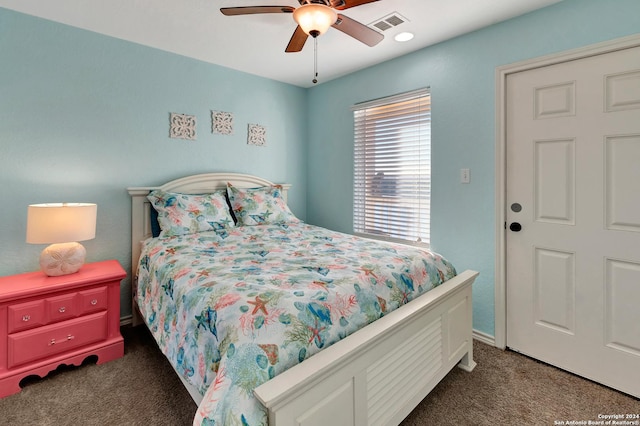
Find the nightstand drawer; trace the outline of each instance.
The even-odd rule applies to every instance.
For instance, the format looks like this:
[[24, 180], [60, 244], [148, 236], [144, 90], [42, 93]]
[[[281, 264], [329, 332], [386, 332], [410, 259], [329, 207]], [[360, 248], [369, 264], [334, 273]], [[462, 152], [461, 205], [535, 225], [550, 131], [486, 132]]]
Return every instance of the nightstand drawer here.
[[11, 333], [36, 327], [40, 326], [45, 324], [45, 317], [44, 300], [38, 300], [30, 302], [13, 305], [8, 306], [8, 332]]
[[76, 301], [77, 293], [70, 293], [55, 297], [50, 297], [46, 299], [46, 310], [48, 313], [49, 323], [57, 322], [75, 317], [79, 315], [75, 301]]
[[80, 314], [83, 315], [94, 312], [102, 311], [107, 309], [107, 305], [108, 297], [107, 286], [84, 291], [79, 293], [80, 297]]
[[107, 336], [107, 312], [102, 312], [55, 324], [46, 326], [36, 329], [13, 334], [8, 336], [8, 368], [39, 359], [44, 358], [95, 342], [106, 340]]

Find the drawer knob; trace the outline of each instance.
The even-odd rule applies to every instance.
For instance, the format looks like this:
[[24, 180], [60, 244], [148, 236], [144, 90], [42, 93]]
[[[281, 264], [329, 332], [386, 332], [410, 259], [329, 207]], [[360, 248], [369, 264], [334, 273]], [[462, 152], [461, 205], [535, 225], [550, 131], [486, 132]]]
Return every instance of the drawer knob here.
[[63, 306], [59, 308], [59, 312], [62, 313], [64, 313], [66, 309], [65, 308], [64, 306]]
[[97, 299], [94, 299], [90, 301], [91, 305], [95, 305], [93, 306], [97, 305], [98, 302]]
[[22, 320], [23, 322], [27, 322], [31, 319], [30, 315], [26, 314], [28, 315], [23, 315]]

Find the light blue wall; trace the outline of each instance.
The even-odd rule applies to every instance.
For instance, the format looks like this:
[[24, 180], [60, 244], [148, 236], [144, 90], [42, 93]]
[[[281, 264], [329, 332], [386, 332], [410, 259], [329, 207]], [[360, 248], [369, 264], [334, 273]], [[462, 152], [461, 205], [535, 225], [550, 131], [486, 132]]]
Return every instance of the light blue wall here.
[[[303, 220], [306, 216], [306, 178], [307, 92], [303, 89], [82, 30], [21, 14], [0, 8], [0, 200], [0, 275], [37, 270], [39, 253], [45, 246], [25, 244], [26, 214], [28, 204], [46, 202], [94, 202], [98, 204], [97, 237], [86, 243], [88, 262], [113, 258], [130, 270], [130, 199], [125, 187], [160, 184], [185, 175], [214, 171], [231, 171], [259, 175], [276, 182], [292, 182], [291, 208]], [[169, 112], [190, 114], [197, 116], [197, 141], [169, 139]], [[234, 113], [234, 134], [230, 136], [212, 135], [210, 109]], [[247, 123], [266, 125], [268, 147], [247, 146]], [[122, 315], [130, 314], [130, 283], [128, 278], [122, 288]]]
[[[350, 107], [355, 103], [429, 86], [432, 93], [432, 156], [433, 166], [432, 211], [432, 248], [449, 258], [459, 270], [474, 269], [481, 273], [474, 287], [474, 329], [494, 335], [495, 191], [495, 68], [503, 65], [640, 32], [640, 0], [566, 0], [557, 4], [506, 22], [451, 40], [318, 86], [309, 90], [309, 159], [307, 220], [312, 223], [345, 232], [352, 232], [353, 136], [353, 122]], [[471, 168], [471, 184], [459, 184], [460, 168]]]

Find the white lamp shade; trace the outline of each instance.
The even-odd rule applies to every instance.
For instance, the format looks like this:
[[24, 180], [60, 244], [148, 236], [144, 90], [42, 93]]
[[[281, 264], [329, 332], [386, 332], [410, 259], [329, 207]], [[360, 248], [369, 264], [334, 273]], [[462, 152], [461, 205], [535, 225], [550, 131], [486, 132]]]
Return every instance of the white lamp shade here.
[[97, 205], [90, 203], [51, 203], [47, 204], [36, 204], [28, 206], [26, 243], [45, 244], [73, 242], [88, 240], [95, 238], [96, 228]]
[[311, 35], [311, 31], [316, 31], [320, 34], [324, 34], [328, 29], [332, 25], [337, 21], [337, 13], [330, 7], [320, 4], [306, 4], [297, 8], [293, 13], [293, 17], [296, 22], [302, 29], [305, 33]]

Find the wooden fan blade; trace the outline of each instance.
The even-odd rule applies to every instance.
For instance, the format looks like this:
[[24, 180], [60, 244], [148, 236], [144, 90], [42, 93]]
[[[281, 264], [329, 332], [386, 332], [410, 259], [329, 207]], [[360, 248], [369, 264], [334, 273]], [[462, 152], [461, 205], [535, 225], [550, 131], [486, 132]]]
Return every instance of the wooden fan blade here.
[[[335, 1], [336, 5], [332, 7], [338, 10], [343, 10], [365, 4], [380, 1], [378, 0], [337, 0], [339, 1]], [[331, 0], [332, 6], [334, 2], [334, 1], [335, 0]]]
[[250, 6], [246, 7], [231, 7], [221, 8], [220, 10], [223, 14], [227, 16], [242, 15], [254, 14], [277, 13], [293, 13], [295, 8], [288, 6]]
[[331, 26], [369, 46], [374, 46], [384, 39], [384, 36], [380, 33], [342, 14], [338, 14], [338, 20]]
[[289, 53], [294, 52], [300, 52], [307, 40], [308, 36], [302, 29], [300, 26], [297, 26], [296, 30], [295, 30], [291, 39], [285, 51]]

